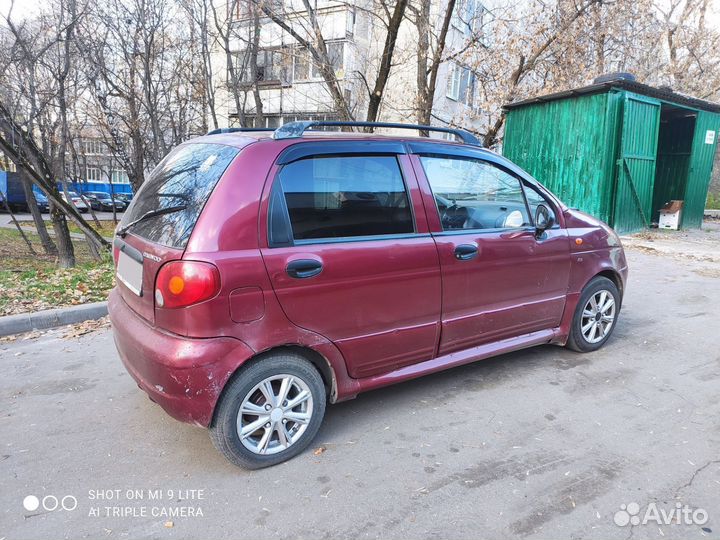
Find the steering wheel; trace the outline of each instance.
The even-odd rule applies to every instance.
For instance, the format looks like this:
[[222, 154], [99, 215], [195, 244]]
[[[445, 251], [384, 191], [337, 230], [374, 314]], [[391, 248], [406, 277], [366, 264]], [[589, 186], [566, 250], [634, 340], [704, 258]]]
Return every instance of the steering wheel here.
[[465, 226], [468, 216], [467, 208], [459, 206], [454, 203], [453, 204], [445, 208], [441, 215], [441, 222], [444, 229], [461, 229]]

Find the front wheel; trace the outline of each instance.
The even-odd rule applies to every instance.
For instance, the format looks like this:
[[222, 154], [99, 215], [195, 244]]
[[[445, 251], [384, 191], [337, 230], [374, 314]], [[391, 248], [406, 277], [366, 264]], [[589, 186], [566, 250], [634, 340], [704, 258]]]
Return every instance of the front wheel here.
[[210, 433], [214, 445], [234, 464], [245, 468], [254, 469], [275, 465], [299, 454], [312, 442], [322, 422], [326, 405], [326, 394], [322, 379], [316, 368], [302, 356], [291, 353], [281, 353], [259, 359], [240, 371], [223, 393]]
[[599, 276], [592, 279], [583, 290], [579, 299], [574, 315], [567, 347], [579, 352], [589, 352], [597, 350], [605, 344], [615, 328], [621, 305], [621, 296], [615, 284], [610, 280], [604, 277]]

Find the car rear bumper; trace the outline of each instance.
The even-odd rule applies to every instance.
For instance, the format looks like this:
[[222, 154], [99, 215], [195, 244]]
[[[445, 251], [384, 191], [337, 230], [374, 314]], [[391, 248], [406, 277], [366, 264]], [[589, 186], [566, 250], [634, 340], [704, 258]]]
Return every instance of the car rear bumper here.
[[227, 380], [242, 363], [253, 355], [253, 351], [241, 341], [230, 337], [223, 337], [204, 339], [193, 339], [169, 333], [153, 327], [128, 307], [116, 288], [110, 294], [108, 306], [116, 346], [120, 357], [127, 370], [141, 388], [172, 417], [182, 421], [206, 427], [210, 425], [216, 403]]

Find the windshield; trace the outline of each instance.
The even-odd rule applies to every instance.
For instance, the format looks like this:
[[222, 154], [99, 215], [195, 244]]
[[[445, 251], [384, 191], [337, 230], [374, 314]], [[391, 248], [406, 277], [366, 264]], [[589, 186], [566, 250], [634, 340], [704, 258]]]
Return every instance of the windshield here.
[[185, 206], [182, 210], [156, 215], [149, 216], [130, 227], [128, 232], [154, 242], [171, 247], [184, 248], [204, 206], [220, 178], [238, 152], [237, 148], [214, 144], [189, 144], [178, 147], [165, 158], [151, 174], [132, 201], [120, 224], [120, 229], [147, 214], [154, 211], [172, 207]]

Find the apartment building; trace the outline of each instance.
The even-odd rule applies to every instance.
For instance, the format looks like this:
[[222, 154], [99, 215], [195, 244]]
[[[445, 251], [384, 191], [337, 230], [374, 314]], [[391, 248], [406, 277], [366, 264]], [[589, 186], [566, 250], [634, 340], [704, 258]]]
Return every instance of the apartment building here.
[[73, 147], [66, 155], [69, 169], [68, 178], [71, 188], [78, 191], [99, 191], [119, 193], [132, 192], [128, 176], [126, 172], [119, 164], [108, 147], [101, 138], [90, 133], [86, 133], [76, 141]]
[[[269, 18], [253, 13], [251, 2], [240, 2], [236, 12], [229, 14], [228, 24], [232, 31], [230, 53], [234, 74], [227, 66], [229, 57], [221, 47], [216, 50], [214, 66], [221, 79], [216, 86], [217, 110], [221, 127], [276, 127], [292, 120], [329, 120], [338, 118], [332, 97], [309, 51], [301, 46], [291, 34]], [[312, 4], [325, 42], [329, 58], [350, 111], [356, 119], [364, 121], [368, 103], [368, 88], [372, 87], [382, 53], [386, 32], [379, 3], [371, 0], [315, 0]], [[477, 128], [477, 91], [474, 74], [460, 60], [466, 61], [469, 39], [478, 42], [478, 33], [483, 31], [488, 13], [486, 5], [479, 0], [458, 0], [447, 39], [444, 58], [453, 58], [455, 52], [464, 53], [441, 64], [438, 73], [431, 123], [435, 125], [458, 125], [471, 129]], [[406, 19], [400, 26], [391, 73], [380, 110], [380, 121], [416, 122], [418, 37], [416, 25]], [[311, 23], [302, 0], [273, 0], [273, 11], [303, 37], [309, 37]], [[439, 30], [447, 5], [446, 0], [431, 0], [430, 21]], [[259, 32], [257, 59], [254, 63], [251, 45], [256, 28]], [[256, 115], [257, 96], [262, 102], [262, 115]], [[419, 7], [411, 2], [407, 16]]]

